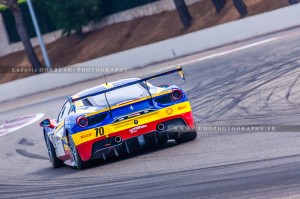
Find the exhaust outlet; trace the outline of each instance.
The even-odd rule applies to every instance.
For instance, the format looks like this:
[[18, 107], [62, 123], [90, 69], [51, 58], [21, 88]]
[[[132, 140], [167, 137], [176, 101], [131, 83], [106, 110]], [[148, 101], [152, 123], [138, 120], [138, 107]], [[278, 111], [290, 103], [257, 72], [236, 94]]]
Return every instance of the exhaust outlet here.
[[120, 136], [116, 136], [118, 137], [115, 137], [115, 142], [117, 143], [121, 143], [122, 142], [122, 138]]
[[157, 128], [159, 131], [163, 131], [165, 128], [164, 124], [158, 124]]

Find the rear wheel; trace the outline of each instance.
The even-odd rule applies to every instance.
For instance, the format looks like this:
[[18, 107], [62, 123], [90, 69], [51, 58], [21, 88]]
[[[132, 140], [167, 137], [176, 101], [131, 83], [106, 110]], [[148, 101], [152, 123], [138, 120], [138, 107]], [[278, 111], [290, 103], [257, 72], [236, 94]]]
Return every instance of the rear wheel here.
[[56, 168], [62, 167], [64, 165], [62, 160], [61, 160], [57, 158], [55, 150], [53, 145], [48, 136], [49, 135], [44, 134], [45, 138], [45, 140], [47, 148], [50, 161], [53, 167]]
[[76, 168], [79, 170], [81, 170], [85, 168], [85, 163], [82, 161], [80, 156], [79, 155], [73, 140], [72, 137], [73, 136], [68, 136], [69, 145], [71, 152], [71, 154], [72, 158], [76, 165]]
[[197, 138], [197, 133], [194, 129], [194, 131], [191, 131], [181, 134], [180, 137], [175, 139], [175, 140], [179, 145], [179, 143], [183, 143], [186, 142], [191, 141]]

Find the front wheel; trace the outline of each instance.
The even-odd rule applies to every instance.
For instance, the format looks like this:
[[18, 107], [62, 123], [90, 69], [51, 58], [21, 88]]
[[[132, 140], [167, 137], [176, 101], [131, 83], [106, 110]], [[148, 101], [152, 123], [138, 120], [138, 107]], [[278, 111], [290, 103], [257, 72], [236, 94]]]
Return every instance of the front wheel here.
[[191, 141], [197, 138], [197, 134], [196, 130], [192, 131], [189, 131], [180, 135], [180, 137], [175, 139], [175, 140], [178, 144], [186, 142]]
[[71, 152], [72, 159], [75, 163], [76, 168], [79, 170], [81, 170], [85, 168], [85, 163], [82, 161], [80, 156], [79, 155], [73, 140], [71, 136], [68, 137], [69, 143], [69, 145]]
[[64, 165], [62, 160], [58, 159], [53, 145], [50, 140], [48, 136], [49, 135], [44, 134], [45, 138], [45, 140], [47, 148], [50, 161], [53, 167], [56, 168], [62, 167]]

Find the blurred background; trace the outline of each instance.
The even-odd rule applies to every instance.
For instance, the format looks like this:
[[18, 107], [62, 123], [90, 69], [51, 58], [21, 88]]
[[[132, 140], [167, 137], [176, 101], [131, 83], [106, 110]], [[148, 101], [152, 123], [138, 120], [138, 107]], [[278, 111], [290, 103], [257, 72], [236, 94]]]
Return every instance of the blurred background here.
[[[64, 0], [32, 0], [28, 2], [24, 0], [0, 0], [0, 62], [1, 72], [0, 84], [32, 75], [39, 72], [11, 73], [10, 66], [19, 67], [31, 67], [35, 69], [44, 68], [50, 65], [54, 67], [64, 67], [121, 51], [167, 39], [250, 16], [266, 12], [290, 5], [299, 3], [299, 0], [278, 0], [274, 1], [266, 0], [84, 0], [74, 0], [70, 1]], [[48, 64], [36, 38], [37, 32], [34, 25], [28, 4], [32, 4], [39, 30], [43, 36], [43, 41], [46, 45], [46, 49], [49, 60]], [[222, 38], [222, 33], [217, 36]]]

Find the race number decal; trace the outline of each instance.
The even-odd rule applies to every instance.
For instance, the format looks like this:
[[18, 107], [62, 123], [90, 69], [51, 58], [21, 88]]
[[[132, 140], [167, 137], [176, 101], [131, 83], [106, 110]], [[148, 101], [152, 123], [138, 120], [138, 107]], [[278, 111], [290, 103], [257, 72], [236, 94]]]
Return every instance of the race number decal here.
[[100, 128], [95, 128], [96, 133], [96, 137], [101, 136], [105, 135], [104, 134], [104, 128], [102, 127], [98, 127]]

